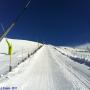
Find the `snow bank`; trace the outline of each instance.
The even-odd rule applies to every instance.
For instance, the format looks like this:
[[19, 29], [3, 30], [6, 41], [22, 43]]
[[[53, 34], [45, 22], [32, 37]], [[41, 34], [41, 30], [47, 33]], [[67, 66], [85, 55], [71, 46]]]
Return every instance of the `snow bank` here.
[[84, 63], [86, 65], [90, 66], [90, 53], [88, 51], [80, 49], [75, 48], [61, 47], [60, 48], [56, 48], [61, 54], [62, 52], [62, 54], [67, 56], [73, 60], [78, 62], [82, 64]]

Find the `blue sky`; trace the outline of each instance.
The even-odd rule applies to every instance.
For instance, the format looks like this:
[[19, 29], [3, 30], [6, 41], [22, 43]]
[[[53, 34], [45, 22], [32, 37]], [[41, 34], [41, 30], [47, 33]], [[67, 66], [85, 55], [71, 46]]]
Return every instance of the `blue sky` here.
[[[86, 43], [90, 42], [90, 0], [32, 0], [30, 5], [26, 11], [20, 19], [18, 23], [16, 25], [8, 35], [9, 38], [14, 38], [30, 40], [35, 41], [43, 42], [55, 45], [77, 45]], [[0, 22], [6, 27], [15, 19], [22, 10], [27, 2], [29, 1], [27, 0], [0, 0]], [[0, 34], [2, 33], [2, 29], [0, 27]]]

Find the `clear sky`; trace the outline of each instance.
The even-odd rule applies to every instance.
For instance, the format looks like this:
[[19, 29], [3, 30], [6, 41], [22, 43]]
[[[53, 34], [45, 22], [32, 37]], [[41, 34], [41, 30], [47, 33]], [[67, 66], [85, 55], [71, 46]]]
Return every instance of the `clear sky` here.
[[[57, 45], [74, 45], [83, 44], [89, 42], [90, 42], [90, 0], [32, 0], [30, 5], [26, 11], [23, 15], [23, 17], [21, 17], [19, 21], [13, 29], [8, 35], [9, 38], [28, 39], [26, 40], [38, 41], [52, 44]], [[12, 22], [22, 10], [27, 2], [29, 1], [27, 0], [0, 0], [0, 22], [6, 27]], [[0, 27], [0, 34], [2, 33], [2, 29]]]

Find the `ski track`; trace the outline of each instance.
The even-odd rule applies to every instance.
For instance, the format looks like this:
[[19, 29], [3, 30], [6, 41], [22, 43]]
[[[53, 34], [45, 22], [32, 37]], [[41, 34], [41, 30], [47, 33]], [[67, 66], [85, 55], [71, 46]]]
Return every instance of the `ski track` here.
[[[10, 87], [15, 86], [19, 89], [17, 90], [89, 90], [87, 86], [83, 83], [82, 82], [80, 79], [75, 76], [78, 73], [74, 72], [74, 71], [72, 67], [67, 65], [66, 62], [64, 62], [63, 58], [68, 59], [64, 57], [60, 54], [60, 53], [52, 48], [53, 47], [47, 46], [46, 45], [44, 46], [38, 51], [37, 52], [34, 56], [28, 59], [28, 60], [21, 64], [15, 69], [7, 75], [8, 79], [6, 79], [6, 80], [2, 82], [0, 81], [1, 82], [0, 87], [3, 86], [8, 86]], [[79, 76], [80, 78], [80, 75]]]

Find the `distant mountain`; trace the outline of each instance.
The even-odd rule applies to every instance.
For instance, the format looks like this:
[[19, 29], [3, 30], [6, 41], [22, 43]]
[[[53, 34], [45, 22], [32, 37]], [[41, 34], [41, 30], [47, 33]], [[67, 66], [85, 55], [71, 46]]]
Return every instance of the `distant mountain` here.
[[75, 47], [82, 49], [89, 50], [90, 50], [90, 43], [85, 43], [87, 44], [83, 44]]

